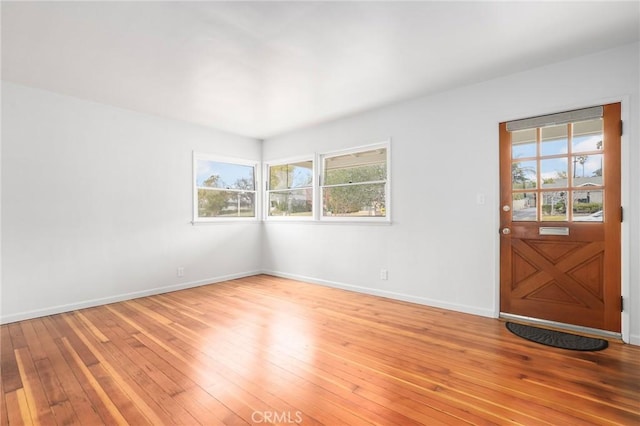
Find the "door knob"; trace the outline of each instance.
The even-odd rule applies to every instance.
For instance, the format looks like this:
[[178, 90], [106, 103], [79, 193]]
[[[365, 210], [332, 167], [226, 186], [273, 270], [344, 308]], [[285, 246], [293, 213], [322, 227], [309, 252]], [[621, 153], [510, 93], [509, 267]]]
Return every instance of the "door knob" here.
[[509, 205], [504, 205], [502, 208], [503, 211], [508, 212], [512, 209], [511, 208]]
[[511, 232], [510, 228], [503, 228], [502, 230], [502, 234], [507, 235], [511, 233]]

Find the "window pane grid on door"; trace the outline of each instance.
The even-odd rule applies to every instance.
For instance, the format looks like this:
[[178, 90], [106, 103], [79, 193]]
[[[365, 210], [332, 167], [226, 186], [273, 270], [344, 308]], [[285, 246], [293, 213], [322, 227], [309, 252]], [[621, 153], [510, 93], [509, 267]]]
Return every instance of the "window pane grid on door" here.
[[512, 200], [511, 213], [513, 221], [603, 222], [602, 210], [604, 195], [603, 168], [604, 164], [602, 118], [580, 122], [548, 126], [511, 132], [512, 139], [511, 160], [512, 181]]

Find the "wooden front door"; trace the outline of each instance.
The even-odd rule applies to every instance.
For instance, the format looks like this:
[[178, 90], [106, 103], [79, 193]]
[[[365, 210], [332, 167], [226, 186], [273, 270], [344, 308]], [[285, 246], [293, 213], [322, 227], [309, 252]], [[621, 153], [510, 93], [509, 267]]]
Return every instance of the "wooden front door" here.
[[500, 167], [501, 185], [500, 308], [502, 313], [616, 332], [621, 332], [621, 249], [620, 140], [621, 130], [620, 107], [618, 103], [590, 109], [587, 114], [571, 112], [509, 123], [500, 123]]

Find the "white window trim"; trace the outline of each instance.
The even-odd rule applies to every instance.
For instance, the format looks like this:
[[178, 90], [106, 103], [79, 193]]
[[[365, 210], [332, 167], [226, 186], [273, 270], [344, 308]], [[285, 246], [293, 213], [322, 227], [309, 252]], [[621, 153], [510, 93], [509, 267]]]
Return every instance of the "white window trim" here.
[[[317, 163], [318, 175], [316, 179], [318, 189], [315, 208], [317, 221], [331, 223], [374, 223], [391, 224], [391, 139], [387, 139], [386, 141], [377, 143], [322, 153], [317, 155]], [[328, 216], [323, 216], [322, 194], [325, 187], [322, 180], [324, 173], [324, 158], [331, 157], [378, 149], [386, 148], [386, 164], [387, 178], [385, 182], [385, 217], [368, 217], [360, 216], [356, 217], [340, 216], [336, 217]], [[372, 181], [367, 183], [376, 183]]]
[[[317, 159], [315, 155], [306, 155], [264, 162], [263, 169], [264, 182], [263, 184], [264, 190], [262, 215], [265, 221], [274, 222], [308, 222], [316, 220], [317, 213], [318, 199]], [[283, 165], [304, 161], [312, 161], [313, 170], [312, 168], [313, 179], [311, 184], [312, 194], [312, 214], [309, 216], [269, 216], [269, 210], [270, 206], [269, 199], [269, 167]]]
[[[259, 223], [261, 220], [261, 210], [259, 206], [262, 205], [261, 174], [260, 161], [222, 156], [194, 151], [192, 153], [192, 174], [191, 178], [192, 186], [192, 224], [217, 223], [242, 222]], [[254, 168], [254, 217], [204, 217], [202, 218], [198, 216], [198, 190], [196, 182], [197, 180], [197, 160], [205, 160], [223, 163], [234, 164], [246, 166], [250, 166]], [[229, 191], [236, 191], [229, 188]]]

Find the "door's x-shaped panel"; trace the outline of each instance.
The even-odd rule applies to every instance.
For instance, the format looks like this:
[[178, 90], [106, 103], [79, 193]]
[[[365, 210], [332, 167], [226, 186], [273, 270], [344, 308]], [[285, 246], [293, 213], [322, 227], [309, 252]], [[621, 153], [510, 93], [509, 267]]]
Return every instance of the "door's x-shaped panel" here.
[[[557, 245], [548, 244], [532, 241], [513, 239], [512, 244], [513, 265], [512, 280], [512, 296], [516, 299], [532, 299], [599, 309], [604, 305], [603, 297], [599, 290], [603, 274], [604, 243], [600, 242], [587, 243], [583, 242], [564, 243], [560, 250]], [[553, 247], [550, 252], [544, 249]]]

